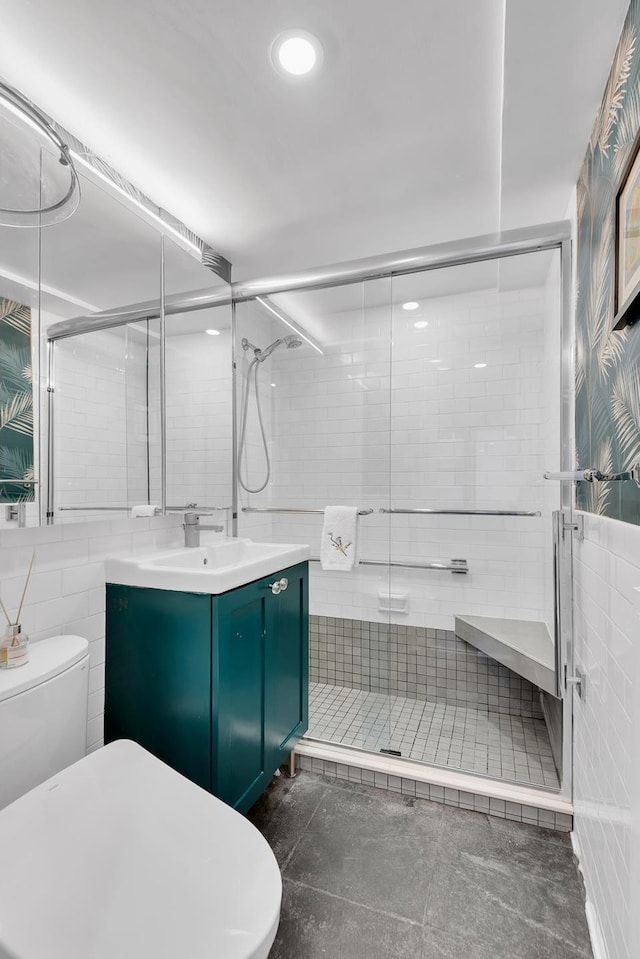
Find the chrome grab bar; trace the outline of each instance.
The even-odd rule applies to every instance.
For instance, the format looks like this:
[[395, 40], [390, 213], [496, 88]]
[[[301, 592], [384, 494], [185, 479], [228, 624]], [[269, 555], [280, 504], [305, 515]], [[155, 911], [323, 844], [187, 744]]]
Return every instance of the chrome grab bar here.
[[0, 485], [13, 485], [34, 486], [39, 484], [39, 481], [34, 480], [32, 481], [20, 478], [18, 479], [0, 479]]
[[[254, 513], [258, 512], [275, 513], [306, 514], [324, 514], [324, 509], [281, 508], [261, 507], [262, 508], [250, 507], [242, 507], [242, 513]], [[357, 514], [361, 516], [368, 515], [375, 513], [373, 509], [360, 509]]]
[[516, 516], [539, 517], [542, 515], [540, 511], [523, 511], [491, 510], [438, 509], [422, 508], [380, 508], [379, 512], [385, 514], [412, 514], [445, 515], [494, 516]]
[[640, 488], [640, 462], [633, 464], [630, 470], [616, 473], [606, 473], [594, 468], [588, 468], [583, 470], [571, 471], [548, 471], [543, 474], [545, 480], [581, 482], [603, 482], [622, 481], [633, 480]]
[[208, 512], [232, 510], [232, 506], [201, 506], [197, 503], [193, 502], [191, 503], [187, 503], [182, 506], [166, 506], [166, 511], [172, 511], [183, 512], [193, 510], [200, 512], [206, 511]]
[[[428, 569], [444, 571], [449, 571], [453, 574], [461, 574], [466, 575], [469, 571], [468, 563], [466, 559], [453, 559], [448, 563], [441, 563], [436, 561], [423, 563], [412, 562], [359, 560], [358, 566], [394, 567], [420, 569]], [[321, 560], [316, 557], [311, 557], [309, 562], [320, 562]]]

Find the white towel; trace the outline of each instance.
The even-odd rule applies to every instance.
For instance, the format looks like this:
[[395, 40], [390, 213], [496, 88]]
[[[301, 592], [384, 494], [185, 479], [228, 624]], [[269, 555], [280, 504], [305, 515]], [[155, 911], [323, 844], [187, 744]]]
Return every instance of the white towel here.
[[131, 508], [131, 516], [135, 518], [155, 516], [160, 513], [160, 506], [154, 505], [140, 504], [142, 505], [136, 505]]
[[322, 533], [320, 553], [321, 566], [323, 570], [332, 570], [347, 571], [352, 569], [357, 563], [358, 508], [345, 506], [327, 506], [324, 511], [324, 519]]

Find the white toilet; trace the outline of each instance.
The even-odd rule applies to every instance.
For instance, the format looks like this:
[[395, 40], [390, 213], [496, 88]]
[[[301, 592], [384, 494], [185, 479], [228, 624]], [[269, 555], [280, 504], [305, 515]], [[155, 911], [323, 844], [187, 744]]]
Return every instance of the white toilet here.
[[0, 670], [0, 809], [46, 779], [85, 756], [86, 748], [87, 708], [89, 669], [89, 647], [86, 639], [72, 635], [62, 635], [31, 644], [29, 663], [15, 668]]
[[[50, 776], [52, 761], [42, 743], [47, 742], [60, 769], [64, 763], [61, 737], [71, 736], [71, 713], [86, 727], [86, 685], [83, 708], [73, 708], [69, 673], [87, 659], [68, 656], [70, 636], [33, 645], [30, 665], [2, 672], [0, 682], [0, 793], [8, 805], [0, 811], [0, 955], [18, 959], [253, 959], [267, 959], [279, 922], [282, 886], [280, 872], [273, 853], [261, 834], [241, 815], [190, 782], [131, 741], [116, 741]], [[38, 667], [39, 645], [57, 649], [66, 666], [58, 669]], [[20, 742], [21, 761], [16, 763], [14, 727]], [[24, 757], [31, 741], [36, 745], [31, 764]], [[10, 682], [15, 693], [6, 694]], [[50, 688], [60, 683], [57, 694]]]

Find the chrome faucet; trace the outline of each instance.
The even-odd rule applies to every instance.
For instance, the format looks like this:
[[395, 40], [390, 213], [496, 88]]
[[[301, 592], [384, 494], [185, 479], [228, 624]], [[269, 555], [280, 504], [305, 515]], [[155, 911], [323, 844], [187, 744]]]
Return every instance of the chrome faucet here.
[[184, 514], [183, 528], [185, 533], [185, 547], [200, 547], [200, 533], [202, 530], [220, 532], [224, 531], [224, 525], [200, 525], [200, 513], [189, 511]]

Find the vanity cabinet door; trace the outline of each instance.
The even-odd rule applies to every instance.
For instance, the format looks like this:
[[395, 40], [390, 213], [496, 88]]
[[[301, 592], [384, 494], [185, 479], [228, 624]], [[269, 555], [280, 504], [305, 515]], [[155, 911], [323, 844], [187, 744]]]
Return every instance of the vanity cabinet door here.
[[[307, 564], [300, 564], [214, 598], [213, 607], [213, 733], [213, 793], [241, 812], [247, 811], [265, 789], [275, 771], [286, 759], [308, 726], [308, 605]], [[283, 578], [288, 579], [287, 589], [274, 593], [272, 586]]]
[[308, 727], [308, 566], [304, 563], [279, 572], [271, 581], [285, 577], [288, 582], [287, 588], [279, 593], [267, 607], [265, 646], [265, 735], [269, 769], [273, 772], [285, 761]]
[[207, 790], [211, 790], [211, 596], [107, 584], [106, 642], [105, 743], [124, 738], [133, 740], [189, 779]]
[[213, 723], [212, 738], [213, 760], [213, 791], [216, 796], [240, 811], [246, 811], [266, 788], [273, 771], [267, 768], [265, 753], [264, 707], [264, 639], [268, 605], [275, 600], [265, 579], [215, 597], [213, 607]]

